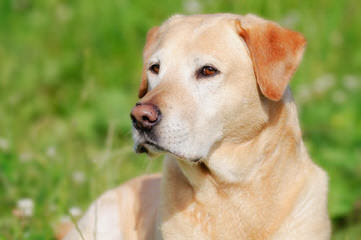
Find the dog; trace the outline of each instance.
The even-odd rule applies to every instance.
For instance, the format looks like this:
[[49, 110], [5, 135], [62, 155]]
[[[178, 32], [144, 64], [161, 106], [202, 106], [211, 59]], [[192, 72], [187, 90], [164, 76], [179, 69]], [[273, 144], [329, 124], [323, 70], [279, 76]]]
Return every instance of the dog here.
[[131, 111], [136, 152], [151, 155], [165, 154], [162, 176], [158, 174], [138, 177], [100, 196], [65, 239], [94, 239], [151, 240], [210, 239], [295, 240], [330, 239], [331, 228], [327, 208], [328, 179], [326, 173], [312, 162], [303, 143], [295, 104], [288, 85], [302, 58], [306, 41], [301, 34], [284, 28], [277, 24], [254, 15], [211, 14], [189, 16], [177, 15], [170, 18], [159, 27], [153, 27], [148, 33], [143, 55], [144, 63], [142, 79], [139, 91], [139, 101]]

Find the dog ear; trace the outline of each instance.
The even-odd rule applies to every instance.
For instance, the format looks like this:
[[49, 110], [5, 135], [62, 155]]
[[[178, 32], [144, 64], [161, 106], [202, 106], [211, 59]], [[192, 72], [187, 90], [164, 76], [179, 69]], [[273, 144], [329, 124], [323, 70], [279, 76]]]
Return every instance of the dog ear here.
[[159, 27], [155, 26], [150, 29], [147, 34], [145, 48], [144, 46], [143, 53], [143, 61], [144, 63], [142, 75], [142, 79], [139, 90], [138, 97], [141, 98], [147, 93], [148, 89], [148, 82], [146, 72], [146, 63], [148, 59], [150, 54], [150, 50], [154, 44], [155, 40], [156, 40], [159, 29]]
[[253, 15], [247, 15], [240, 20], [236, 20], [236, 27], [239, 34], [244, 40], [248, 47], [252, 61], [257, 82], [263, 95], [268, 98], [274, 101], [279, 101], [282, 97], [285, 90], [291, 78], [302, 58], [306, 42], [305, 38], [301, 34], [284, 28], [273, 22], [264, 20]]

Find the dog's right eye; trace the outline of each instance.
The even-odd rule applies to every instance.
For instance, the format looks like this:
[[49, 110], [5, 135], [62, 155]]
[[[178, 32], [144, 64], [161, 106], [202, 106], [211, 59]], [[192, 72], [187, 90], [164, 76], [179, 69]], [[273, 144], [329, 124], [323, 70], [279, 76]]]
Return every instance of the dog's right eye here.
[[158, 74], [160, 69], [160, 65], [158, 64], [154, 64], [150, 66], [149, 69], [152, 73], [157, 74]]

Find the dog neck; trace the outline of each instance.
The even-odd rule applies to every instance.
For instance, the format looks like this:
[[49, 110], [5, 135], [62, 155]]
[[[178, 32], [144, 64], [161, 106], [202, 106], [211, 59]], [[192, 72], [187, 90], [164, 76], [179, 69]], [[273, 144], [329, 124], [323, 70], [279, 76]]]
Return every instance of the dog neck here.
[[293, 100], [287, 98], [279, 102], [268, 102], [274, 106], [269, 108], [269, 120], [258, 134], [253, 138], [247, 141], [240, 143], [226, 140], [219, 143], [212, 151], [209, 157], [205, 162], [214, 178], [219, 182], [228, 184], [249, 183], [262, 179], [268, 174], [287, 165], [291, 165], [305, 155], [305, 149], [302, 140], [301, 132], [299, 126], [296, 107]]
[[[307, 193], [309, 186], [309, 179], [314, 173], [314, 166], [310, 160], [303, 144], [297, 118], [297, 112], [293, 101], [284, 100], [271, 108], [275, 112], [270, 113], [270, 121], [257, 136], [247, 142], [239, 143], [224, 141], [218, 144], [207, 159], [203, 160], [201, 164], [193, 165], [183, 160], [168, 155], [165, 159], [163, 171], [161, 213], [162, 211], [162, 232], [166, 235], [174, 231], [175, 226], [187, 226], [185, 232], [191, 233], [195, 230], [187, 225], [200, 226], [200, 233], [213, 236], [212, 239], [222, 239], [221, 233], [227, 232], [231, 239], [265, 239], [274, 233], [278, 231], [292, 212], [310, 217], [316, 211], [305, 207], [298, 202], [301, 195], [312, 196]], [[322, 208], [325, 208], [325, 202], [321, 198]], [[310, 201], [308, 197], [304, 202]], [[296, 222], [301, 225], [306, 223]]]
[[257, 136], [245, 142], [222, 141], [213, 148], [208, 158], [203, 160], [201, 164], [191, 164], [184, 160], [177, 159], [167, 155], [164, 174], [170, 171], [176, 171], [179, 173], [173, 175], [179, 178], [177, 183], [184, 181], [184, 184], [190, 187], [199, 200], [203, 199], [207, 199], [222, 192], [227, 195], [227, 191], [234, 192], [234, 186], [257, 189], [266, 187], [270, 188], [278, 188], [280, 183], [290, 174], [290, 168], [295, 170], [293, 174], [297, 175], [297, 167], [304, 161], [309, 161], [308, 156], [303, 143], [298, 121], [297, 111], [291, 95], [288, 91], [282, 101], [278, 102], [271, 102], [268, 104], [273, 104], [269, 113], [270, 118], [268, 122]]

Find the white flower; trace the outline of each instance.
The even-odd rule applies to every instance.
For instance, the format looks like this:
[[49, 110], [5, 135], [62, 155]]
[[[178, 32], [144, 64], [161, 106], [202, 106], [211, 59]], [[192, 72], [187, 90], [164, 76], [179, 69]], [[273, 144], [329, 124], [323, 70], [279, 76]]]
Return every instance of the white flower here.
[[345, 77], [344, 75], [343, 82], [344, 85], [348, 90], [353, 91], [357, 90], [360, 86], [360, 81], [361, 81], [357, 76], [351, 75], [346, 75]]
[[23, 235], [23, 236], [25, 239], [29, 239], [30, 235], [30, 232], [29, 231], [25, 231]]
[[21, 100], [20, 96], [17, 94], [15, 94], [9, 97], [9, 104], [14, 106], [15, 105]]
[[72, 177], [74, 182], [78, 184], [80, 184], [84, 183], [85, 179], [85, 175], [84, 172], [79, 171], [75, 171], [74, 173], [73, 171]]
[[296, 95], [299, 101], [304, 103], [305, 102], [309, 101], [312, 97], [312, 90], [309, 86], [305, 85], [300, 85], [296, 90]]
[[17, 208], [20, 212], [20, 214], [21, 216], [30, 217], [33, 215], [33, 211], [34, 207], [33, 200], [29, 198], [24, 198], [19, 200], [18, 200], [17, 204]]
[[0, 138], [0, 150], [7, 151], [9, 148], [9, 143], [6, 139], [2, 138]]
[[200, 3], [196, 0], [185, 0], [183, 3], [183, 7], [186, 12], [189, 13], [200, 13], [202, 11], [202, 7]]
[[55, 146], [51, 146], [46, 150], [46, 154], [48, 157], [52, 157], [51, 158], [56, 156], [56, 150]]
[[49, 210], [53, 212], [55, 212], [58, 208], [56, 204], [51, 203], [49, 206]]
[[335, 91], [332, 95], [332, 100], [336, 103], [340, 104], [345, 102], [346, 98], [346, 96], [345, 92], [341, 90], [339, 90]]
[[44, 68], [43, 69], [44, 78], [45, 76], [48, 79], [53, 79], [58, 75], [59, 71], [59, 67], [55, 61], [52, 60], [46, 61]]
[[66, 22], [70, 20], [72, 18], [73, 14], [72, 9], [68, 7], [68, 6], [64, 4], [61, 4], [57, 6], [56, 11], [56, 17], [62, 22]]
[[20, 161], [23, 162], [27, 162], [31, 160], [33, 156], [32, 155], [30, 152], [23, 152], [25, 153], [21, 153], [19, 157]]
[[331, 44], [335, 46], [339, 46], [343, 44], [344, 40], [343, 41], [343, 37], [341, 33], [342, 32], [337, 31], [333, 31], [335, 32], [332, 32], [330, 36], [330, 40]]
[[69, 209], [69, 211], [70, 215], [74, 217], [75, 218], [80, 217], [82, 213], [82, 210], [78, 207], [73, 207]]
[[283, 26], [290, 28], [294, 28], [299, 21], [300, 19], [300, 15], [297, 11], [293, 10], [291, 11], [289, 11], [281, 21], [280, 21]]
[[59, 220], [60, 223], [65, 223], [72, 222], [70, 217], [68, 216], [61, 216]]
[[315, 92], [319, 94], [325, 93], [326, 92], [332, 88], [335, 84], [335, 77], [331, 74], [325, 74], [315, 80], [315, 82], [313, 86]]

